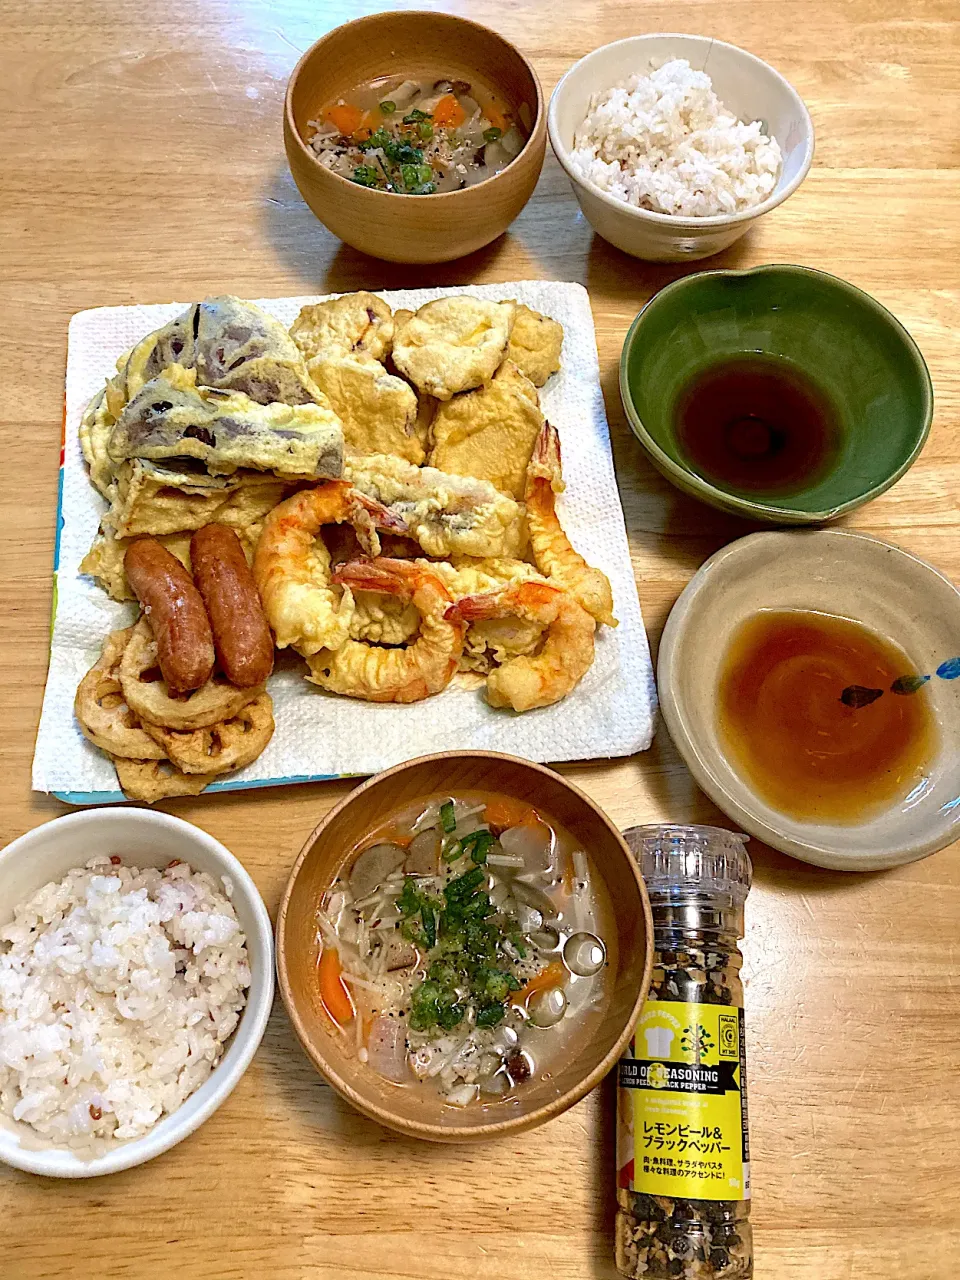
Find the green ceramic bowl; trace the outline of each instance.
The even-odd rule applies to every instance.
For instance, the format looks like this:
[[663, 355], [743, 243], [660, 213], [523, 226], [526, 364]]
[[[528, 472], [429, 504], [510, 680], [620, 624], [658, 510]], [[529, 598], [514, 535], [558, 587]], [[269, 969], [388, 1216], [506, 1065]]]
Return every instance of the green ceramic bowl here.
[[[831, 520], [867, 502], [893, 485], [915, 461], [929, 433], [933, 406], [932, 384], [923, 357], [907, 331], [886, 309], [864, 292], [833, 276], [804, 267], [774, 265], [743, 271], [708, 271], [685, 277], [664, 288], [647, 303], [629, 330], [619, 363], [621, 396], [630, 425], [660, 471], [681, 490], [728, 512], [772, 524], [812, 524]], [[684, 456], [676, 436], [677, 407], [681, 394], [700, 373], [726, 359], [757, 353], [784, 361], [813, 384], [833, 407], [837, 434], [830, 460], [802, 489], [790, 493], [737, 489], [707, 478]]]

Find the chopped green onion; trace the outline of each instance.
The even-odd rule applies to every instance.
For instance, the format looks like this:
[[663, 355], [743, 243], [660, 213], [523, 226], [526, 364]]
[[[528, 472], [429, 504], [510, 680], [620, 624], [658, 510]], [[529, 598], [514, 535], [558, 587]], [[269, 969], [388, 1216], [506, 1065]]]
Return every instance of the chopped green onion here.
[[498, 141], [502, 135], [502, 130], [496, 126], [492, 126], [485, 130], [482, 135], [484, 141], [490, 143]]
[[417, 123], [417, 133], [422, 141], [430, 141], [434, 135], [433, 127], [429, 120]]
[[504, 1004], [500, 1003], [495, 1003], [487, 1005], [479, 1010], [476, 1020], [477, 1027], [488, 1028], [497, 1026], [503, 1019], [506, 1012]]
[[423, 188], [431, 183], [433, 176], [433, 171], [430, 165], [422, 164], [401, 164], [401, 173], [404, 185], [409, 193], [423, 193]]
[[397, 110], [396, 103], [390, 100], [384, 100], [379, 105], [380, 109], [383, 114], [392, 114]]
[[443, 891], [448, 905], [463, 905], [473, 892], [484, 881], [485, 873], [481, 868], [476, 867], [451, 881]]
[[367, 165], [359, 165], [353, 171], [352, 180], [359, 185], [366, 187], [377, 187], [379, 180], [379, 173], [375, 167]]
[[403, 889], [397, 899], [397, 906], [404, 917], [414, 915], [420, 908], [420, 896], [417, 890], [414, 877], [407, 876], [404, 880]]
[[432, 949], [436, 943], [436, 919], [432, 905], [424, 903], [421, 908], [421, 919], [423, 927], [426, 944], [428, 949]]
[[461, 841], [456, 840], [443, 852], [442, 857], [445, 862], [453, 862], [463, 855], [465, 850]]
[[488, 851], [495, 841], [492, 833], [487, 830], [481, 829], [465, 835], [460, 842], [463, 853], [469, 853], [474, 863], [479, 865], [486, 862]]
[[392, 141], [390, 134], [381, 127], [372, 133], [369, 138], [362, 140], [357, 144], [361, 151], [365, 151], [373, 149], [386, 149]]
[[418, 123], [429, 119], [429, 114], [417, 108], [413, 108], [410, 113], [402, 118], [402, 122], [406, 124]]
[[455, 831], [456, 825], [455, 806], [453, 800], [447, 800], [441, 804], [439, 811], [439, 815], [442, 828], [447, 835]]

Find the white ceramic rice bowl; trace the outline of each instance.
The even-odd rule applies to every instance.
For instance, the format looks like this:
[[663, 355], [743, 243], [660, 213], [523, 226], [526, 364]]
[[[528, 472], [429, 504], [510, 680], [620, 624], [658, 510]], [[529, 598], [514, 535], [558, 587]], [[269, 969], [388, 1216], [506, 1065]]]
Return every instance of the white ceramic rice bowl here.
[[274, 987], [273, 937], [269, 915], [257, 888], [239, 861], [218, 841], [192, 824], [165, 813], [136, 808], [98, 808], [70, 814], [44, 824], [15, 840], [0, 853], [0, 924], [13, 919], [14, 908], [47, 882], [56, 881], [97, 854], [119, 855], [130, 865], [162, 867], [176, 857], [220, 882], [225, 874], [232, 883], [231, 900], [246, 938], [252, 980], [240, 1021], [222, 1057], [207, 1080], [173, 1114], [162, 1117], [143, 1137], [118, 1143], [112, 1151], [87, 1161], [67, 1149], [47, 1146], [29, 1126], [0, 1117], [0, 1160], [16, 1168], [50, 1177], [91, 1177], [113, 1173], [144, 1163], [184, 1140], [218, 1109], [239, 1082], [261, 1042], [272, 1006]]
[[[814, 148], [814, 128], [804, 102], [784, 77], [757, 57], [734, 46], [708, 37], [677, 34], [653, 34], [629, 37], [598, 48], [574, 64], [555, 87], [548, 109], [548, 132], [554, 152], [569, 177], [583, 213], [599, 235], [630, 255], [650, 261], [687, 261], [711, 256], [736, 241], [761, 217], [787, 199], [803, 181], [811, 165]], [[639, 209], [606, 192], [583, 178], [571, 161], [575, 133], [588, 113], [591, 98], [635, 74], [649, 74], [653, 64], [684, 57], [694, 70], [707, 72], [720, 102], [743, 122], [764, 121], [767, 134], [777, 139], [784, 161], [773, 193], [759, 205], [731, 215], [686, 218]]]

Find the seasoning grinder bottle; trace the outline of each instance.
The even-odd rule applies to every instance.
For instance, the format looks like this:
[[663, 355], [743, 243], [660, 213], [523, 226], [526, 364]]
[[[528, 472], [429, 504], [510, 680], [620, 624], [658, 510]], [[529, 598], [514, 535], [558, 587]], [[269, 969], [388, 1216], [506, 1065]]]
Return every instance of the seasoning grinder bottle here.
[[753, 1276], [752, 1235], [748, 1219], [750, 1190], [741, 956], [737, 943], [744, 933], [743, 910], [753, 870], [745, 848], [747, 837], [714, 827], [654, 825], [630, 828], [623, 835], [637, 859], [648, 890], [654, 923], [654, 965], [648, 998], [619, 1069], [618, 1097], [616, 1263], [622, 1276], [656, 1280], [741, 1280]]

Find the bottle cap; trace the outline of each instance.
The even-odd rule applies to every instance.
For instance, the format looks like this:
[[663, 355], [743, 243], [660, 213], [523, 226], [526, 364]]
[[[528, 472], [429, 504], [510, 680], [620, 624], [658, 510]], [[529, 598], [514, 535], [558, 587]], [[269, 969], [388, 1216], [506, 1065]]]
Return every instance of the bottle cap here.
[[687, 893], [706, 894], [729, 900], [731, 905], [742, 906], [751, 886], [752, 868], [745, 846], [749, 836], [710, 826], [654, 824], [631, 827], [623, 832], [624, 838], [637, 860], [651, 899], [676, 899]]

